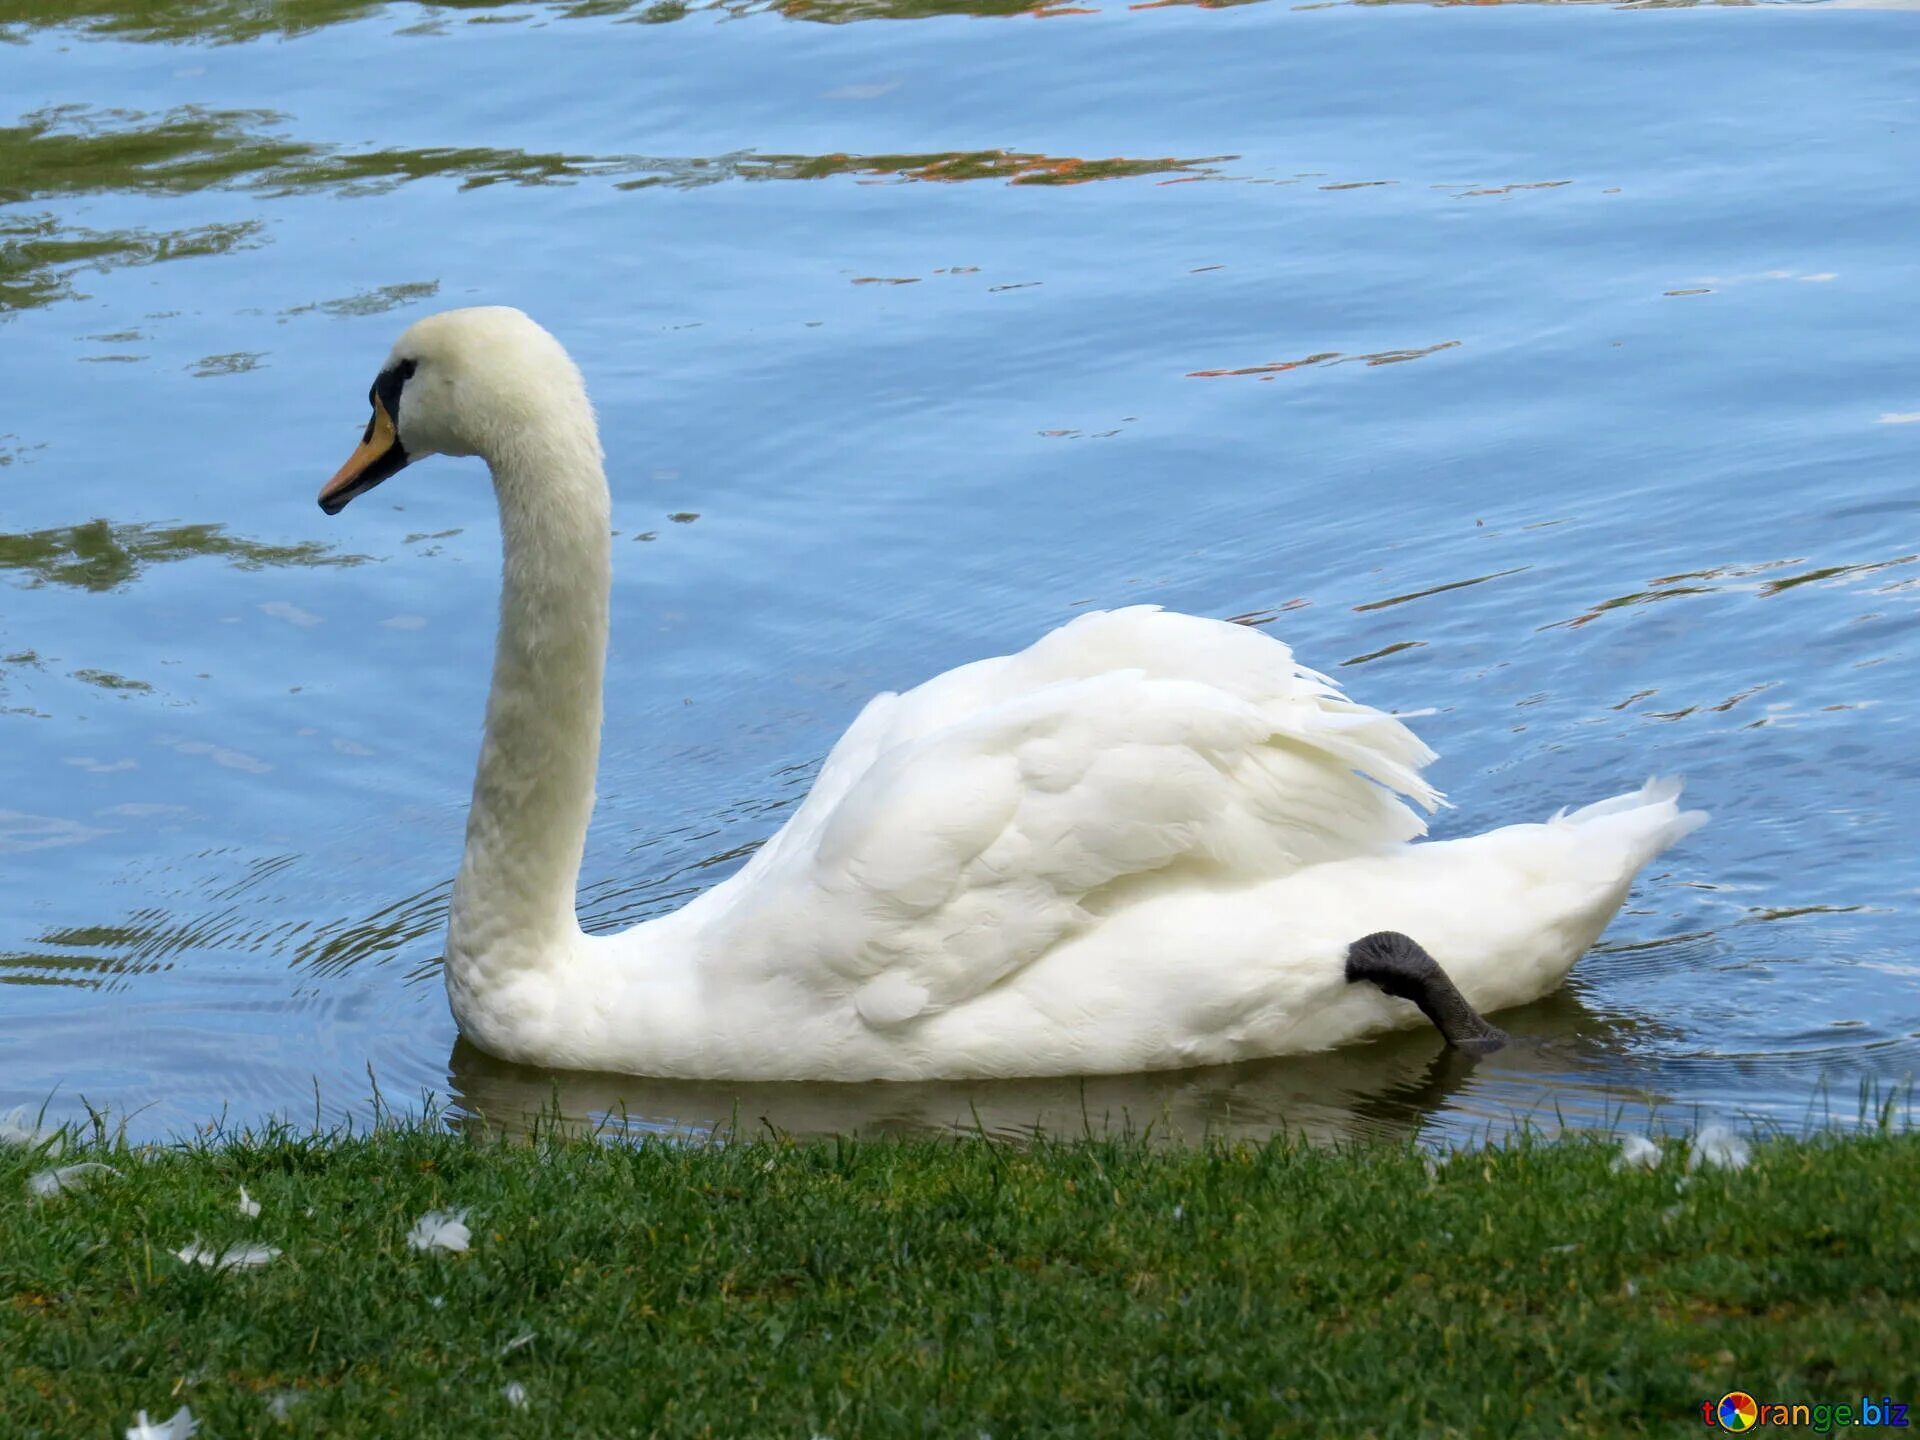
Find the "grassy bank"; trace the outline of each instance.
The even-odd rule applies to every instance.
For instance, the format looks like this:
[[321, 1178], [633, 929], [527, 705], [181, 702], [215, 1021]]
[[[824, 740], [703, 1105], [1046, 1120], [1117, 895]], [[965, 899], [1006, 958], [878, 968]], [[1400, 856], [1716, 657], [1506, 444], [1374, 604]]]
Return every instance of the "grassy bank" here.
[[[118, 1437], [139, 1408], [161, 1417], [189, 1404], [206, 1440], [244, 1436], [903, 1435], [1529, 1434], [1702, 1433], [1700, 1402], [1734, 1388], [1808, 1403], [1873, 1395], [1920, 1401], [1920, 1136], [1762, 1143], [1745, 1169], [1687, 1172], [1681, 1143], [1656, 1168], [1615, 1170], [1615, 1143], [1532, 1144], [1430, 1164], [1410, 1149], [1221, 1148], [1165, 1151], [1105, 1140], [1012, 1149], [981, 1142], [617, 1146], [558, 1140], [508, 1147], [415, 1128], [325, 1141], [278, 1135], [143, 1158], [103, 1147], [49, 1156], [0, 1146], [0, 1435]], [[464, 1252], [414, 1250], [406, 1237], [424, 1211], [465, 1207], [472, 1243]], [[29, 1176], [76, 1160], [111, 1163], [84, 1190], [35, 1198]], [[281, 1252], [256, 1268], [217, 1269], [176, 1254], [197, 1239], [214, 1256], [246, 1243]], [[242, 1185], [261, 1213], [240, 1212]]]

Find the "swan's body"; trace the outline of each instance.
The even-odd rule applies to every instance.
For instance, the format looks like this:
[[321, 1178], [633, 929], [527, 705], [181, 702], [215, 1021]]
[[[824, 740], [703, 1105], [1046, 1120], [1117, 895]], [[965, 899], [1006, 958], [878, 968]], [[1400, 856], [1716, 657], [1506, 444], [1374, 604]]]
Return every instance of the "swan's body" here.
[[1677, 809], [1678, 785], [1663, 782], [1547, 822], [1441, 843], [1413, 844], [1438, 796], [1418, 774], [1432, 754], [1398, 719], [1350, 701], [1261, 631], [1144, 607], [1082, 616], [1019, 654], [972, 663], [869, 705], [829, 755], [807, 800], [740, 872], [675, 913], [612, 936], [582, 934], [573, 905], [598, 753], [610, 562], [610, 508], [593, 417], [578, 373], [555, 340], [515, 310], [478, 309], [427, 317], [403, 335], [375, 388], [376, 416], [361, 450], [321, 496], [330, 511], [423, 453], [482, 454], [490, 464], [501, 511], [506, 571], [493, 688], [445, 954], [448, 997], [461, 1030], [486, 1051], [531, 1064], [689, 1078], [866, 1080], [1125, 1072], [1322, 1049], [1422, 1019], [1416, 1006], [1346, 978], [1348, 946], [1372, 930], [1416, 935], [1481, 1010], [1523, 1003], [1554, 989], [1618, 910], [1639, 867], [1705, 817]]

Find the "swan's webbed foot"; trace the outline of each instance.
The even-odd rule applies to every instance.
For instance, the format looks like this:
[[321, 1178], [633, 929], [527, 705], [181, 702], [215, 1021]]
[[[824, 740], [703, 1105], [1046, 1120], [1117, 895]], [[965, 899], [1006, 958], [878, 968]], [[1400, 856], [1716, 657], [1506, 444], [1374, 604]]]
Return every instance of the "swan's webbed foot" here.
[[1397, 931], [1380, 931], [1353, 942], [1347, 953], [1345, 976], [1349, 982], [1368, 981], [1392, 996], [1413, 1001], [1436, 1027], [1450, 1046], [1472, 1055], [1486, 1055], [1506, 1046], [1510, 1037], [1475, 1011], [1436, 960], [1409, 936]]

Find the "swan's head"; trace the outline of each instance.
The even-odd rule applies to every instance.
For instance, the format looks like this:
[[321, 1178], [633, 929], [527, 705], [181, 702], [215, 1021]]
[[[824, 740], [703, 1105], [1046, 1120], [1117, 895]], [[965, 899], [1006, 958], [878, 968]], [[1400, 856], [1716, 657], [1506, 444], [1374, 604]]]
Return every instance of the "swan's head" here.
[[440, 312], [417, 321], [400, 336], [370, 388], [371, 417], [359, 446], [318, 495], [320, 507], [330, 515], [415, 461], [436, 453], [458, 456], [479, 455], [494, 464], [518, 437], [560, 426], [593, 436], [592, 415], [578, 369], [556, 339], [519, 310], [507, 307], [478, 307]]

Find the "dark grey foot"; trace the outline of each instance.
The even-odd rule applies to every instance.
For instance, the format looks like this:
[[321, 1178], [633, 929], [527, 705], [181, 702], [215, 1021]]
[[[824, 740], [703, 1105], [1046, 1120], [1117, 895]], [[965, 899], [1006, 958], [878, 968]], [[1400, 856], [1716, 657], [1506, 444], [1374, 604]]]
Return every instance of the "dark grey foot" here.
[[1345, 972], [1348, 982], [1368, 981], [1389, 995], [1414, 1002], [1453, 1047], [1473, 1055], [1489, 1054], [1507, 1045], [1509, 1036], [1486, 1020], [1467, 1002], [1441, 966], [1417, 943], [1401, 932], [1383, 931], [1366, 936], [1349, 946]]

